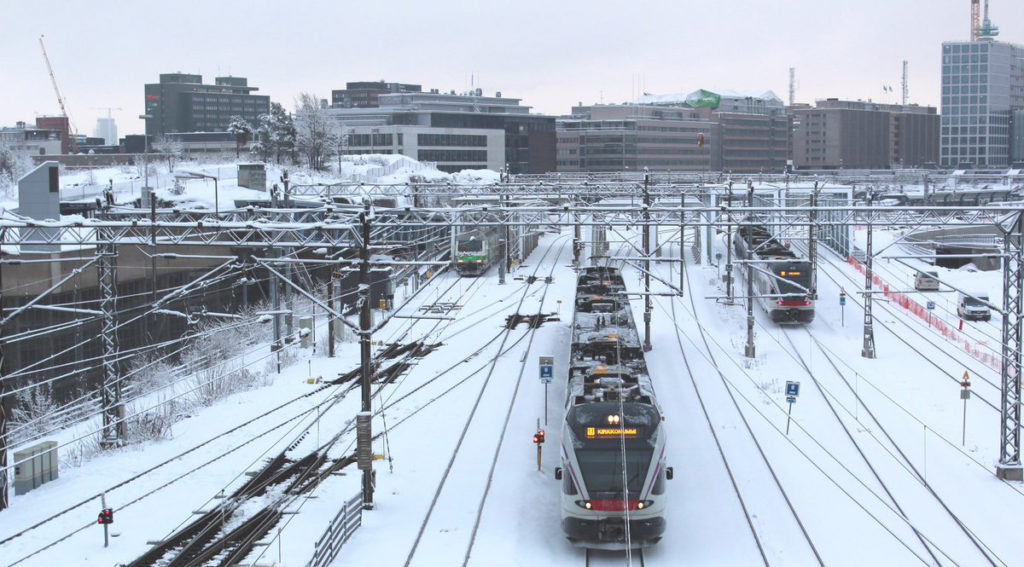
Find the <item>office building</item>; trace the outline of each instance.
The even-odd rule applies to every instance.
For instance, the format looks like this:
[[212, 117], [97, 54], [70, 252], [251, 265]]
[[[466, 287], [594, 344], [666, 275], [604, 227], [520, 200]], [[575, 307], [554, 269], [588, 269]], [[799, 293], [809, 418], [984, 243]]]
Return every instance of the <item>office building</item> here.
[[346, 89], [338, 90], [332, 90], [332, 108], [374, 108], [379, 107], [378, 97], [382, 94], [397, 93], [411, 93], [422, 92], [421, 85], [394, 83], [386, 83], [382, 80], [377, 82], [352, 82], [346, 83]]
[[964, 168], [1002, 168], [1011, 165], [1011, 154], [1020, 155], [1010, 142], [1024, 126], [1014, 122], [1015, 111], [1024, 109], [1024, 46], [995, 41], [990, 34], [980, 34], [977, 41], [946, 42], [942, 43], [941, 162], [943, 167]]
[[922, 107], [915, 105], [880, 104], [869, 101], [845, 101], [837, 99], [818, 100], [815, 107], [802, 105], [791, 108], [792, 122], [792, 158], [795, 169], [885, 169], [918, 167], [935, 164], [938, 158], [939, 117], [934, 107]]
[[233, 116], [240, 116], [250, 123], [254, 123], [259, 115], [269, 113], [269, 96], [252, 94], [258, 87], [248, 86], [246, 77], [216, 77], [214, 85], [202, 84], [202, 75], [173, 73], [160, 75], [159, 83], [145, 85], [146, 135], [155, 136], [171, 133], [194, 132], [225, 132]]
[[789, 121], [782, 101], [772, 92], [709, 91], [701, 89], [685, 95], [645, 95], [635, 104], [577, 106], [572, 109], [572, 116], [558, 120], [558, 171], [607, 172], [646, 168], [653, 171], [781, 172], [785, 169], [789, 145]]
[[1013, 135], [1011, 142], [1011, 165], [1016, 168], [1024, 168], [1024, 109], [1020, 109], [1013, 112], [1011, 124]]
[[62, 149], [66, 144], [65, 138], [62, 137], [63, 132], [55, 129], [44, 129], [27, 126], [25, 122], [19, 122], [13, 127], [0, 127], [0, 141], [6, 147], [14, 151], [31, 155], [58, 155], [66, 152]]
[[377, 108], [332, 108], [327, 111], [338, 131], [343, 132], [341, 152], [348, 154], [373, 153], [398, 153], [418, 160], [435, 162], [440, 170], [452, 172], [464, 169], [507, 169], [512, 173], [545, 173], [555, 170], [555, 117], [531, 114], [529, 106], [520, 105], [520, 99], [502, 97], [500, 92], [492, 96], [484, 96], [480, 88], [468, 93], [412, 92], [379, 94]]
[[36, 129], [43, 130], [55, 131], [59, 132], [61, 143], [61, 149], [59, 153], [64, 154], [70, 153], [71, 149], [71, 143], [70, 122], [68, 116], [38, 116], [35, 121], [36, 123]]
[[113, 118], [101, 118], [97, 118], [97, 122], [95, 130], [95, 137], [103, 139], [105, 145], [117, 145], [118, 143], [117, 127], [116, 122]]

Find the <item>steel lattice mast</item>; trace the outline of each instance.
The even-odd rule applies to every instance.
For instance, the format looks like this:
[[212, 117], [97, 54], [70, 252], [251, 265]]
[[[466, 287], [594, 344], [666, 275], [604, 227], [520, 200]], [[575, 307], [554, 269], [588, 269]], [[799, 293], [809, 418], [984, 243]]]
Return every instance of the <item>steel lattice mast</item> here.
[[1018, 211], [1002, 222], [1000, 227], [1004, 233], [1003, 298], [1002, 335], [1000, 459], [996, 471], [999, 478], [1010, 480], [1024, 480], [1020, 456], [1022, 340], [1022, 301], [1024, 294], [1024, 212]]
[[[109, 236], [97, 249], [97, 273], [101, 299], [100, 307], [103, 314], [103, 319], [101, 336], [103, 345], [103, 363], [102, 403], [103, 421], [102, 443], [106, 446], [115, 446], [123, 444], [125, 427], [123, 409], [121, 403], [121, 387], [119, 374], [116, 309], [116, 261], [117, 255], [115, 243]], [[102, 233], [106, 236], [107, 231], [101, 229]]]

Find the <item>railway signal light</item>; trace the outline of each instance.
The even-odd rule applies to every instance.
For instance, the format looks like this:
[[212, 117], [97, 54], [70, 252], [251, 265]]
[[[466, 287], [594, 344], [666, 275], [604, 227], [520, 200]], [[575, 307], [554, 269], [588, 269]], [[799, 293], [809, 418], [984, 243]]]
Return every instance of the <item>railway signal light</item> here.
[[545, 431], [541, 428], [533, 437], [533, 443], [539, 445], [545, 443]]
[[101, 510], [98, 516], [98, 524], [103, 525], [112, 524], [114, 520], [113, 515], [113, 510], [110, 508], [105, 508]]

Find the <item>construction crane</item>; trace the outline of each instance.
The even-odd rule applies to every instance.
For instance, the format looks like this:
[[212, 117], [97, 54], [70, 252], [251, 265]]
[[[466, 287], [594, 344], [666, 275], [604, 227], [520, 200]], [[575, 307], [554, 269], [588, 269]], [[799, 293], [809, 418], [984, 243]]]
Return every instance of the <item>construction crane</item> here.
[[984, 11], [982, 17], [981, 0], [971, 0], [971, 41], [987, 40], [991, 40], [1000, 33], [997, 26], [993, 26], [989, 18], [988, 5], [988, 0], [984, 1]]
[[74, 127], [66, 108], [66, 104], [64, 98], [61, 93], [53, 70], [45, 48], [44, 37], [42, 34], [39, 38], [39, 42], [41, 49], [61, 111], [61, 115], [67, 120], [69, 144], [72, 153], [77, 153], [77, 129]]
[[970, 35], [971, 41], [977, 41], [981, 23], [980, 18], [980, 0], [971, 0], [971, 22]]

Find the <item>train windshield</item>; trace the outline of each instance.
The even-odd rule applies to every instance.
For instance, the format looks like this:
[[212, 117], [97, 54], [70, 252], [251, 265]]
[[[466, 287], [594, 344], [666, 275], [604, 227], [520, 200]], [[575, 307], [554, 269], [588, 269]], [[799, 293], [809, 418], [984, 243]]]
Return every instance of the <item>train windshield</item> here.
[[472, 240], [459, 241], [458, 246], [458, 252], [483, 252], [483, 241], [474, 239]]
[[[622, 494], [623, 478], [622, 458], [623, 454], [621, 447], [604, 449], [589, 449], [579, 450], [576, 455], [580, 466], [584, 484], [588, 492], [592, 495], [596, 493], [615, 493]], [[626, 449], [626, 480], [629, 492], [638, 492], [642, 489], [652, 457], [653, 449]]]
[[811, 286], [811, 274], [809, 265], [784, 265], [782, 266], [776, 266], [775, 275], [785, 281], [776, 280], [778, 284], [780, 294], [806, 296]]

